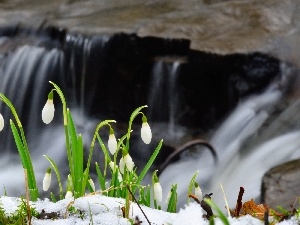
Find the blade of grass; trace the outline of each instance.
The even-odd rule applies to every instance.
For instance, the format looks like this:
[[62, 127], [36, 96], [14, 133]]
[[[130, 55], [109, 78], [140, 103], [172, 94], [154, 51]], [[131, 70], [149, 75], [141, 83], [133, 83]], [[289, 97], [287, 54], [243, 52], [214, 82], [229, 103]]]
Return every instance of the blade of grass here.
[[95, 163], [96, 171], [98, 178], [99, 184], [102, 191], [106, 190], [106, 186], [105, 184], [106, 180], [105, 182], [105, 177], [103, 176], [101, 171], [97, 162]]
[[176, 212], [177, 196], [177, 183], [176, 185], [172, 185], [171, 191], [171, 195], [168, 203], [167, 212], [174, 213]]
[[[153, 153], [150, 158], [146, 165], [143, 169], [136, 182], [137, 186], [139, 186], [144, 178], [148, 171], [152, 165], [158, 154], [162, 146], [163, 140], [161, 140]], [[133, 188], [132, 192], [135, 193], [136, 187], [133, 187]]]
[[36, 184], [35, 176], [31, 160], [29, 153], [27, 155], [26, 152], [28, 150], [23, 144], [18, 131], [13, 121], [11, 120], [10, 119], [10, 124], [14, 139], [20, 156], [23, 167], [23, 168], [27, 170], [28, 178], [28, 185], [30, 193], [30, 196], [33, 201], [36, 201], [38, 197], [38, 190]]
[[217, 213], [217, 215], [221, 220], [224, 224], [225, 225], [230, 225], [228, 220], [227, 218], [220, 208], [211, 200], [207, 198], [206, 197], [205, 202], [210, 205], [210, 207], [214, 209]]

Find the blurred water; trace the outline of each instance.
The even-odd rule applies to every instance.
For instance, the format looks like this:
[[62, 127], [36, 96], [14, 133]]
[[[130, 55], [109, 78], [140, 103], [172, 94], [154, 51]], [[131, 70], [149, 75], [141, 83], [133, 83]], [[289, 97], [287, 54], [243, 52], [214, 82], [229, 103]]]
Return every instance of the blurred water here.
[[174, 59], [170, 61], [167, 61], [163, 59], [160, 59], [154, 64], [151, 76], [151, 84], [149, 88], [149, 96], [148, 105], [149, 107], [148, 112], [149, 120], [152, 121], [161, 121], [159, 120], [167, 121], [168, 125], [167, 131], [168, 135], [174, 137], [176, 134], [175, 127], [177, 123], [178, 115], [180, 111], [180, 94], [178, 83], [178, 79], [180, 71], [181, 61]]
[[[225, 204], [222, 191], [220, 185], [222, 184], [225, 190], [226, 197], [231, 207], [235, 207], [240, 185], [245, 188], [244, 200], [248, 200], [251, 198], [259, 198], [260, 194], [261, 179], [264, 173], [273, 166], [286, 161], [300, 157], [300, 141], [299, 137], [300, 133], [300, 126], [283, 131], [279, 129], [273, 131], [274, 135], [270, 137], [266, 124], [272, 115], [277, 106], [285, 99], [283, 87], [287, 85], [288, 76], [284, 76], [280, 80], [276, 80], [265, 92], [250, 97], [241, 102], [222, 124], [211, 135], [210, 142], [217, 152], [219, 161], [217, 165], [213, 165], [213, 156], [206, 151], [199, 151], [198, 155], [191, 158], [183, 158], [178, 162], [171, 165], [161, 174], [160, 181], [164, 189], [164, 197], [168, 192], [171, 184], [178, 184], [178, 193], [179, 205], [183, 206], [187, 201], [187, 192], [189, 183], [195, 171], [200, 171], [196, 179], [204, 193], [213, 193], [212, 199], [221, 207]], [[276, 123], [282, 123], [282, 119], [274, 118], [268, 126], [272, 126]], [[268, 137], [264, 140], [257, 143], [254, 138], [259, 135], [262, 140], [264, 135]], [[248, 140], [252, 141], [250, 147], [245, 146]], [[282, 114], [288, 111], [290, 107], [287, 107]], [[287, 75], [287, 71], [283, 71], [283, 74]]]

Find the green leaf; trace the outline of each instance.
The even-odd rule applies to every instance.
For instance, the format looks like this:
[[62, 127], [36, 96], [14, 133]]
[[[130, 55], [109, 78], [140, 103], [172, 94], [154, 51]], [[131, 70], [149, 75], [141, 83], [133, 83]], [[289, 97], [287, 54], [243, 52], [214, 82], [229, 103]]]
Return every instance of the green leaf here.
[[[140, 185], [145, 176], [152, 165], [158, 154], [162, 146], [163, 142], [163, 140], [161, 140], [155, 150], [147, 163], [143, 169], [140, 175], [137, 180], [136, 184], [138, 185], [136, 186]], [[135, 188], [137, 187], [133, 188], [133, 194], [136, 189]]]
[[207, 198], [206, 197], [205, 202], [210, 205], [212, 209], [213, 209], [217, 212], [217, 216], [220, 218], [224, 225], [230, 225], [228, 220], [227, 218], [222, 211], [211, 199]]
[[106, 187], [105, 182], [106, 184], [105, 178], [102, 174], [98, 164], [97, 161], [95, 164], [96, 168], [96, 172], [98, 176], [98, 179], [100, 187], [102, 191], [106, 190]]
[[33, 201], [36, 201], [38, 197], [38, 190], [36, 184], [35, 176], [34, 171], [32, 166], [32, 162], [27, 148], [24, 146], [19, 134], [19, 133], [15, 125], [12, 120], [10, 120], [10, 124], [13, 135], [19, 154], [23, 167], [23, 168], [27, 170], [28, 186], [29, 187], [30, 195]]
[[167, 212], [174, 213], [175, 213], [177, 209], [176, 210], [177, 202], [177, 183], [176, 185], [172, 185], [171, 190], [171, 194], [168, 204], [167, 208]]

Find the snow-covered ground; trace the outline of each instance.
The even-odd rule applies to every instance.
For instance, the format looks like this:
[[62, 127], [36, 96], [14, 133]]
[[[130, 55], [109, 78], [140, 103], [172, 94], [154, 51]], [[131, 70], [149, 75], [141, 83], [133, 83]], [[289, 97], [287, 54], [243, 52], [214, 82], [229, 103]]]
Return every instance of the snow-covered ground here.
[[[126, 219], [122, 217], [122, 208], [125, 204], [125, 199], [114, 198], [98, 195], [90, 195], [76, 199], [72, 204], [73, 199], [65, 199], [54, 203], [47, 199], [35, 202], [31, 202], [31, 206], [35, 208], [38, 212], [51, 213], [58, 218], [52, 219], [42, 219], [32, 218], [32, 225], [75, 225], [73, 224], [87, 225], [91, 224], [98, 225], [127, 225], [132, 224]], [[147, 218], [152, 225], [199, 225], [208, 225], [209, 223], [203, 216], [205, 212], [198, 203], [192, 202], [183, 209], [180, 209], [178, 213], [169, 213], [159, 210], [152, 209], [147, 207], [141, 206]], [[6, 197], [4, 196], [0, 198], [0, 205], [6, 210], [7, 214], [14, 213], [17, 209], [21, 202], [19, 198], [13, 197]], [[248, 215], [237, 218], [228, 218], [231, 225], [263, 225], [264, 222]], [[132, 203], [130, 207], [130, 218], [134, 219], [138, 218], [142, 225], [149, 224], [142, 212], [136, 203]], [[281, 225], [298, 225], [299, 221], [292, 217], [290, 220], [277, 223]], [[72, 205], [74, 209], [78, 209], [77, 213], [69, 213], [67, 209]], [[214, 223], [217, 225], [223, 224], [220, 219], [216, 218]]]

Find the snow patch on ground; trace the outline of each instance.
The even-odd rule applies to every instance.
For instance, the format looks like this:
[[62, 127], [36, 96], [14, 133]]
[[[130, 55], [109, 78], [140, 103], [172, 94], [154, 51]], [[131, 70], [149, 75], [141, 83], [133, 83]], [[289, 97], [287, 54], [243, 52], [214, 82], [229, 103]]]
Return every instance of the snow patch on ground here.
[[[49, 199], [39, 200], [35, 202], [30, 202], [31, 206], [35, 208], [40, 214], [43, 210], [46, 213], [54, 213], [58, 217], [54, 219], [42, 219], [32, 218], [32, 225], [72, 225], [76, 224], [85, 225], [93, 224], [102, 225], [129, 225], [131, 224], [127, 219], [123, 218], [123, 214], [122, 209], [125, 205], [125, 200], [120, 198], [114, 198], [98, 195], [89, 195], [76, 199], [66, 199], [53, 203]], [[178, 225], [207, 225], [210, 223], [204, 218], [205, 212], [198, 203], [193, 202], [181, 209], [180, 209], [178, 213], [170, 213], [142, 206], [141, 207], [151, 224]], [[22, 202], [20, 198], [2, 196], [4, 197], [0, 197], [0, 206], [5, 209], [7, 215], [14, 213]], [[237, 218], [228, 218], [231, 225], [263, 225], [264, 223], [260, 220], [249, 215], [248, 215]], [[137, 204], [133, 203], [130, 206], [130, 216], [133, 220], [137, 217], [143, 224], [148, 224], [147, 220], [140, 209]], [[300, 221], [295, 218], [292, 218], [288, 220], [278, 223], [280, 225], [298, 225]], [[218, 218], [215, 218], [215, 225], [223, 225], [222, 221]], [[76, 211], [75, 213], [71, 213], [67, 210], [71, 205]]]

